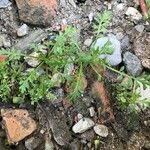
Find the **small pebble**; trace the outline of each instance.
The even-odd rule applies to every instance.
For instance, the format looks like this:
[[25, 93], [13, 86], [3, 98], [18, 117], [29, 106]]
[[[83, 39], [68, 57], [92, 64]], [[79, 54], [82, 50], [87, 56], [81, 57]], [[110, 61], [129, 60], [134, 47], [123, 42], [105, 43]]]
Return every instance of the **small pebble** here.
[[93, 127], [95, 123], [90, 119], [88, 118], [83, 118], [77, 122], [72, 128], [72, 129], [74, 133], [82, 133]]
[[137, 21], [142, 19], [142, 15], [141, 14], [138, 10], [133, 7], [129, 7], [126, 12], [125, 14], [131, 18], [133, 20], [137, 20]]
[[126, 68], [129, 74], [134, 75], [132, 76], [136, 76], [140, 75], [143, 69], [140, 59], [135, 55], [129, 52], [126, 52], [124, 55], [123, 60], [126, 66]]
[[20, 38], [21, 37], [27, 35], [28, 33], [29, 28], [28, 27], [26, 24], [23, 24], [19, 29], [18, 27], [17, 34]]
[[145, 27], [143, 26], [145, 25], [136, 25], [135, 27], [136, 31], [139, 31], [137, 32], [142, 33], [143, 32]]
[[95, 128], [94, 129], [95, 133], [102, 137], [107, 137], [108, 135], [108, 128], [104, 125], [97, 125], [93, 127]]

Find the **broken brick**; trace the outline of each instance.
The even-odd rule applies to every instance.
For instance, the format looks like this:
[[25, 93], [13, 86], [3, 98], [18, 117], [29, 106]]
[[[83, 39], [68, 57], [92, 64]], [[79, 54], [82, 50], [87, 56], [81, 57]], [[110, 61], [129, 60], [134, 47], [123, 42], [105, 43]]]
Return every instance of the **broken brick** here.
[[16, 143], [23, 139], [27, 136], [29, 135], [34, 131], [35, 131], [37, 127], [35, 122], [31, 117], [30, 119], [29, 114], [27, 110], [21, 109], [1, 109], [1, 115], [3, 119], [3, 123], [5, 128], [8, 140], [9, 143], [12, 144]]
[[52, 20], [56, 13], [57, 7], [57, 0], [16, 0], [17, 8], [18, 6], [19, 15], [20, 19], [25, 22], [28, 23], [36, 25], [42, 25], [46, 26], [50, 25]]

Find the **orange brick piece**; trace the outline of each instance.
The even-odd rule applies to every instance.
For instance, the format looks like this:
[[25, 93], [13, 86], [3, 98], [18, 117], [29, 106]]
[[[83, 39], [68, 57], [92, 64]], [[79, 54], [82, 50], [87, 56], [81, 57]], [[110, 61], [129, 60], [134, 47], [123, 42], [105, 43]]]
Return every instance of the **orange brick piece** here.
[[27, 136], [31, 134], [32, 132], [36, 130], [37, 127], [35, 121], [29, 117], [29, 114], [27, 110], [21, 109], [1, 109], [1, 115], [3, 119], [3, 123], [5, 128], [8, 140], [9, 143], [11, 144], [16, 143], [23, 139]]
[[16, 0], [16, 2], [19, 12], [19, 16], [21, 20], [27, 23], [33, 24], [36, 25], [42, 25], [46, 26], [51, 24], [51, 20], [52, 20], [56, 13], [57, 7], [58, 3], [57, 5], [57, 0]]

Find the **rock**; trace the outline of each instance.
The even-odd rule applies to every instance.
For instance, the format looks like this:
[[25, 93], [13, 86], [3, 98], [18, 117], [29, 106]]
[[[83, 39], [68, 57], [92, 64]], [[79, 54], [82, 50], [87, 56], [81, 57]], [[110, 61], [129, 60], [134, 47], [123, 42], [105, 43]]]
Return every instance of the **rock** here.
[[93, 40], [91, 39], [87, 39], [84, 41], [84, 45], [88, 47], [91, 45]]
[[13, 48], [14, 49], [19, 50], [23, 52], [26, 52], [28, 50], [29, 52], [32, 43], [37, 43], [41, 42], [41, 40], [47, 37], [47, 33], [43, 30], [41, 29], [37, 29], [39, 30], [36, 30], [32, 32], [31, 33], [30, 35], [23, 38], [19, 40], [19, 42], [14, 45]]
[[39, 53], [35, 52], [32, 53], [28, 56], [25, 57], [25, 60], [29, 66], [33, 67], [37, 67], [39, 64], [40, 63], [38, 59], [39, 55]]
[[120, 3], [116, 6], [115, 11], [119, 13], [119, 12], [124, 11], [124, 10], [126, 6], [126, 4], [124, 3]]
[[136, 76], [140, 75], [143, 69], [142, 64], [141, 66], [141, 62], [138, 57], [133, 54], [129, 52], [126, 52], [123, 57], [123, 60], [126, 66], [127, 72], [132, 75], [135, 76]]
[[128, 7], [128, 8], [125, 14], [131, 18], [133, 20], [137, 20], [137, 21], [142, 19], [142, 15], [141, 14], [138, 10], [133, 7]]
[[36, 137], [32, 137], [28, 139], [25, 141], [25, 147], [29, 150], [33, 150], [37, 148], [42, 142], [43, 142], [45, 141], [41, 139], [43, 138], [39, 137], [38, 138]]
[[11, 46], [10, 40], [7, 40], [5, 37], [3, 41], [3, 46], [6, 48], [10, 48]]
[[91, 118], [92, 117], [96, 114], [95, 113], [94, 107], [90, 107], [89, 110]]
[[19, 29], [18, 27], [17, 34], [20, 38], [21, 37], [27, 35], [28, 33], [29, 28], [28, 27], [26, 24], [23, 24]]
[[11, 45], [10, 40], [6, 39], [6, 36], [4, 35], [0, 35], [0, 48], [3, 47], [7, 48], [11, 47]]
[[54, 150], [54, 148], [55, 150], [54, 145], [52, 141], [49, 137], [47, 137], [45, 143], [45, 150]]
[[60, 73], [56, 73], [52, 76], [51, 81], [55, 84], [52, 86], [59, 87], [60, 87], [62, 82], [62, 75]]
[[65, 115], [60, 111], [59, 111], [52, 105], [47, 106], [46, 104], [46, 107], [44, 104], [43, 108], [45, 106], [45, 109], [44, 109], [46, 113], [50, 127], [51, 131], [53, 135], [54, 140], [61, 146], [67, 146], [65, 145], [69, 144], [72, 139], [72, 137], [66, 122], [67, 122]]
[[33, 24], [36, 25], [42, 25], [46, 26], [51, 24], [51, 20], [52, 20], [56, 13], [57, 7], [58, 3], [57, 5], [57, 0], [43, 0], [45, 1], [37, 0], [32, 0], [28, 1], [20, 0], [15, 0], [19, 11], [19, 16], [21, 20], [27, 23]]
[[8, 0], [0, 0], [0, 8], [5, 8], [11, 5], [11, 2]]
[[104, 125], [95, 125], [97, 126], [93, 126], [95, 127], [93, 128], [96, 134], [97, 134], [102, 137], [107, 137], [108, 135], [108, 128]]
[[145, 27], [143, 26], [145, 25], [137, 25], [134, 27], [136, 30], [137, 31], [140, 33], [142, 33], [143, 32]]
[[126, 37], [125, 35], [121, 41], [121, 49], [124, 50], [128, 49], [130, 45], [129, 36], [127, 34]]
[[[90, 12], [88, 16], [89, 22], [91, 23], [92, 22], [94, 17], [94, 13], [92, 12]], [[89, 42], [88, 41], [88, 43], [89, 43]], [[90, 45], [89, 44], [89, 46], [90, 46]]]
[[146, 32], [148, 33], [144, 33], [135, 39], [133, 44], [134, 48], [134, 51], [136, 55], [141, 61], [143, 66], [146, 68], [150, 69], [150, 33]]
[[3, 119], [3, 122], [7, 136], [8, 140], [8, 142], [14, 144], [12, 143], [16, 143], [20, 141], [25, 138], [25, 137], [29, 135], [34, 131], [35, 131], [37, 127], [35, 122], [31, 117], [30, 119], [29, 114], [27, 110], [21, 109], [1, 109], [1, 115]]
[[84, 118], [80, 120], [72, 127], [73, 132], [76, 133], [82, 133], [93, 127], [95, 123], [90, 119], [88, 118]]
[[95, 48], [99, 48], [101, 50], [104, 46], [106, 43], [110, 41], [111, 43], [110, 48], [112, 48], [113, 52], [112, 54], [102, 54], [101, 53], [100, 58], [106, 58], [112, 66], [116, 66], [122, 62], [121, 51], [121, 46], [120, 41], [118, 41], [116, 37], [113, 35], [108, 35], [110, 36], [100, 38], [98, 39], [95, 45]]
[[71, 5], [75, 8], [76, 8], [76, 4], [75, 4], [74, 0], [68, 0]]
[[145, 89], [141, 87], [139, 92], [141, 93], [139, 93], [141, 97], [139, 98], [142, 100], [146, 99], [150, 100], [150, 87], [145, 88]]

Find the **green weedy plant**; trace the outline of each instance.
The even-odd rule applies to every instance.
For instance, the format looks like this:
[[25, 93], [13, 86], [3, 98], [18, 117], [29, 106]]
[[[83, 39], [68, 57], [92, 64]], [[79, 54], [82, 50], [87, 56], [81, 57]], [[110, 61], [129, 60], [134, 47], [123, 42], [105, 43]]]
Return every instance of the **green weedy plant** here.
[[[28, 99], [30, 100], [32, 104], [33, 104], [41, 100], [47, 99], [50, 100], [55, 98], [53, 91], [58, 83], [58, 81], [61, 81], [61, 85], [65, 84], [69, 86], [70, 91], [67, 97], [74, 102], [83, 90], [85, 73], [84, 72], [85, 68], [91, 67], [97, 76], [99, 80], [103, 80], [100, 69], [101, 70], [109, 69], [118, 73], [120, 78], [126, 77], [126, 75], [131, 83], [126, 85], [120, 84], [115, 85], [117, 98], [120, 104], [121, 108], [125, 109], [130, 106], [135, 106], [132, 108], [136, 108], [140, 106], [149, 106], [149, 101], [146, 100], [144, 101], [139, 100], [139, 94], [136, 92], [139, 87], [143, 86], [149, 86], [149, 76], [146, 74], [136, 78], [126, 74], [123, 69], [117, 70], [110, 66], [106, 60], [98, 58], [100, 54], [110, 54], [114, 51], [110, 48], [111, 43], [108, 41], [100, 52], [98, 49], [93, 48], [96, 41], [101, 35], [105, 33], [108, 25], [111, 19], [111, 14], [108, 10], [103, 13], [98, 15], [95, 20], [93, 27], [95, 35], [95, 40], [93, 44], [89, 50], [85, 51], [81, 50], [76, 38], [75, 39], [76, 29], [71, 27], [66, 28], [64, 32], [59, 33], [54, 40], [49, 41], [45, 41], [44, 45], [47, 47], [46, 52], [48, 53], [44, 54], [39, 50], [38, 45], [32, 45], [32, 47], [39, 55], [37, 58], [40, 62], [38, 66], [27, 72], [26, 70], [25, 59], [26, 55], [22, 54], [17, 51], [13, 50], [10, 51], [2, 49], [0, 50], [0, 54], [7, 55], [8, 60], [0, 63], [0, 101], [7, 101], [11, 100], [15, 103], [21, 103]], [[73, 73], [68, 71], [69, 65], [74, 65]], [[39, 70], [43, 67], [44, 71], [41, 75]], [[54, 76], [58, 77], [54, 80]]]

